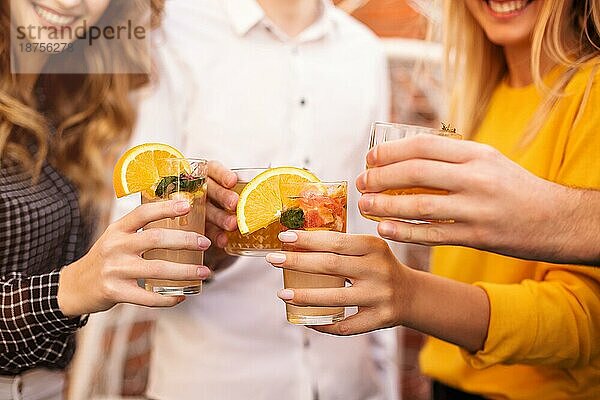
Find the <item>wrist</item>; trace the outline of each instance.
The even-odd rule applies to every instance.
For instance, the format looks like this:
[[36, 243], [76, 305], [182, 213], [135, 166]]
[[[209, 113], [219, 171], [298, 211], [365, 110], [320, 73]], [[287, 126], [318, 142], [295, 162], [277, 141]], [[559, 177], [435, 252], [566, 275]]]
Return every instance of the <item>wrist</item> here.
[[[553, 247], [547, 250], [551, 261], [571, 263], [575, 264], [584, 263], [592, 257], [593, 250], [591, 244], [597, 241], [588, 235], [593, 232], [594, 211], [589, 208], [591, 199], [586, 199], [588, 192], [583, 189], [571, 188], [555, 184], [555, 195], [550, 197], [553, 201], [549, 202], [549, 207], [553, 210], [552, 217], [558, 222], [555, 224], [551, 224], [554, 228], [553, 234], [554, 240], [549, 239], [547, 242]], [[589, 226], [588, 222], [593, 222]]]
[[564, 218], [563, 228], [566, 236], [563, 243], [563, 255], [566, 259], [562, 261], [577, 264], [600, 265], [600, 243], [597, 239], [600, 235], [600, 215], [598, 211], [600, 208], [600, 192], [595, 190], [574, 188], [561, 187], [564, 198], [564, 203], [569, 212], [567, 216], [560, 216]]
[[402, 270], [402, 282], [400, 293], [400, 303], [398, 308], [399, 312], [398, 319], [398, 325], [413, 327], [418, 324], [417, 319], [420, 313], [414, 308], [418, 308], [419, 298], [418, 298], [423, 292], [423, 275], [427, 274], [401, 264], [399, 266]]
[[58, 304], [61, 311], [67, 318], [73, 318], [84, 314], [85, 312], [80, 311], [78, 305], [82, 301], [77, 302], [76, 289], [76, 268], [75, 263], [62, 268], [60, 272], [58, 291], [57, 298]]

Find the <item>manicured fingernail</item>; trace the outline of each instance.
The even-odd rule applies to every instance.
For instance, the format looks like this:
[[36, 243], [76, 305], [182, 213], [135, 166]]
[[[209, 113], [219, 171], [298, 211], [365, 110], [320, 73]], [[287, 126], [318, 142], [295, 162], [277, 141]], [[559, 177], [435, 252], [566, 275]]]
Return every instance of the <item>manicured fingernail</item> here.
[[201, 266], [197, 268], [197, 274], [199, 278], [203, 279], [208, 278], [211, 274], [211, 270], [208, 268], [204, 266]]
[[360, 205], [361, 211], [366, 212], [370, 211], [373, 207], [374, 203], [374, 195], [363, 195], [360, 200]]
[[287, 289], [283, 289], [278, 291], [277, 295], [280, 299], [285, 300], [292, 300], [294, 296], [294, 294], [293, 290]]
[[297, 241], [298, 240], [298, 236], [295, 232], [291, 231], [287, 231], [279, 233], [278, 237], [281, 242], [288, 243], [293, 243]]
[[266, 259], [269, 263], [276, 264], [281, 264], [285, 262], [286, 258], [285, 254], [281, 253], [271, 253], [267, 254]]
[[362, 192], [362, 191], [366, 190], [366, 171], [365, 171], [358, 176], [356, 180], [356, 186], [358, 190]]
[[188, 201], [177, 201], [174, 206], [175, 211], [179, 213], [182, 213], [190, 210], [190, 205]]
[[391, 238], [391, 237], [394, 233], [394, 226], [389, 222], [384, 222], [386, 221], [379, 223], [378, 227], [378, 231], [381, 236], [385, 238]]
[[205, 250], [209, 248], [211, 244], [211, 241], [207, 238], [203, 236], [198, 236], [198, 245], [200, 248]]
[[186, 297], [184, 296], [179, 296], [177, 300], [177, 304], [179, 304], [183, 302], [184, 300], [185, 302]]

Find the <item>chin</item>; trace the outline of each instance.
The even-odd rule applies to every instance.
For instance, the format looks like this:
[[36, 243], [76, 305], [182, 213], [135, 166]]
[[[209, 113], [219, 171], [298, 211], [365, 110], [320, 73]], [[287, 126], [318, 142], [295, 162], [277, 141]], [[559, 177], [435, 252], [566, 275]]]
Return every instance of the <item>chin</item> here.
[[504, 47], [507, 46], [531, 46], [531, 32], [527, 31], [522, 34], [519, 34], [513, 30], [508, 30], [505, 32], [487, 32], [487, 36], [490, 41], [496, 45]]

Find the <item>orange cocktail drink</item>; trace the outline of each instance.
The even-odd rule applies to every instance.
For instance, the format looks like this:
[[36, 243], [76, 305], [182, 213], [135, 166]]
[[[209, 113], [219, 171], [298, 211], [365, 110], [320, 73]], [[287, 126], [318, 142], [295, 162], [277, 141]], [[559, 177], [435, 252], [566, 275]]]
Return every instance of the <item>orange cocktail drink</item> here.
[[[285, 194], [282, 214], [280, 220], [281, 224], [288, 229], [313, 231], [322, 230], [341, 232], [346, 232], [347, 226], [347, 182], [320, 182], [318, 183], [299, 183], [282, 185], [281, 191]], [[304, 307], [286, 304], [286, 310], [287, 320], [291, 323], [301, 325], [318, 325], [329, 324], [345, 319], [345, 307]], [[346, 286], [344, 277], [307, 273], [283, 269], [284, 288], [336, 288]]]

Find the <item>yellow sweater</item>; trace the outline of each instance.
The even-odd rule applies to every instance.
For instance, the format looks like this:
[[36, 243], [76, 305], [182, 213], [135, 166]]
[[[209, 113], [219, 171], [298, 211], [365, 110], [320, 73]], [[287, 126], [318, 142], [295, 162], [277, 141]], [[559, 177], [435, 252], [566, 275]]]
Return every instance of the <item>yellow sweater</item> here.
[[[477, 285], [485, 289], [490, 301], [490, 319], [488, 335], [482, 351], [472, 354], [445, 342], [430, 337], [421, 353], [420, 362], [424, 373], [453, 387], [494, 399], [600, 399], [600, 268], [557, 265], [516, 259], [465, 248], [441, 247], [434, 250], [432, 261], [433, 273], [460, 281]], [[579, 187], [600, 188], [600, 78], [595, 77], [586, 105], [581, 107], [593, 67], [588, 64], [571, 79], [566, 90], [567, 96], [558, 101], [532, 143], [523, 150], [517, 150], [517, 145], [527, 124], [542, 99], [534, 86], [514, 89], [502, 83], [495, 91], [486, 116], [474, 140], [489, 144], [536, 175], [556, 182]], [[555, 70], [547, 79], [552, 80], [562, 71]], [[583, 112], [577, 120], [580, 107]]]

